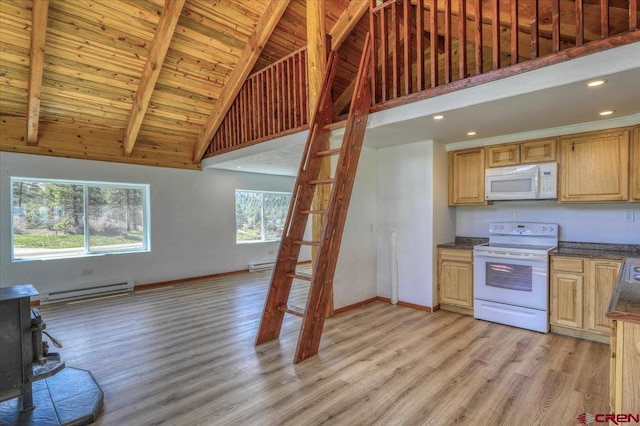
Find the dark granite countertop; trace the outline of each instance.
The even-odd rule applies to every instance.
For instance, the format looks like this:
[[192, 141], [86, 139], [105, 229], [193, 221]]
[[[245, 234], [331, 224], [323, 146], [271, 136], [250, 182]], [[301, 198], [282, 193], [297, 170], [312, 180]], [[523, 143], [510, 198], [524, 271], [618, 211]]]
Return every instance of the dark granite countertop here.
[[594, 258], [617, 259], [624, 259], [628, 257], [640, 257], [640, 245], [630, 244], [591, 243], [585, 242], [569, 242], [561, 241], [557, 250], [550, 252], [551, 257], [557, 255], [564, 256]]
[[488, 238], [474, 237], [455, 237], [455, 241], [446, 243], [438, 244], [437, 248], [463, 249], [471, 250], [476, 245], [487, 243], [489, 240]]
[[[593, 258], [614, 259], [621, 260], [630, 257], [640, 257], [640, 245], [634, 244], [591, 243], [589, 242], [575, 242], [559, 241], [559, 248], [549, 253], [552, 256], [563, 256]], [[462, 249], [471, 250], [474, 246], [488, 242], [488, 238], [478, 237], [455, 237], [455, 241], [446, 243], [438, 244], [436, 248]]]
[[632, 282], [627, 280], [627, 269], [629, 264], [640, 265], [640, 258], [628, 258], [623, 266], [620, 273], [613, 293], [611, 299], [607, 313], [607, 317], [618, 320], [640, 323], [640, 284]]

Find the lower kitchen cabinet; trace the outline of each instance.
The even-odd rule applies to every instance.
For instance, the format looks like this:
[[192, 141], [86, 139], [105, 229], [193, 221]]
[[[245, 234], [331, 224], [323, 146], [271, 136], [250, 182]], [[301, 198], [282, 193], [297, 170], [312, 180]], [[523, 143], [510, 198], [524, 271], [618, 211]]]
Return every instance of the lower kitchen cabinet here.
[[551, 256], [550, 290], [550, 317], [551, 331], [562, 334], [608, 343], [609, 339], [611, 321], [605, 316], [609, 302], [615, 286], [617, 276], [622, 264], [622, 260], [580, 258], [576, 257]]
[[440, 309], [472, 315], [473, 313], [473, 251], [465, 249], [446, 249], [442, 248], [438, 250], [438, 284], [440, 299]]
[[611, 330], [610, 386], [609, 392], [611, 411], [615, 413], [637, 413], [640, 406], [640, 349], [637, 344], [640, 340], [640, 324], [628, 321], [618, 320], [613, 320]]

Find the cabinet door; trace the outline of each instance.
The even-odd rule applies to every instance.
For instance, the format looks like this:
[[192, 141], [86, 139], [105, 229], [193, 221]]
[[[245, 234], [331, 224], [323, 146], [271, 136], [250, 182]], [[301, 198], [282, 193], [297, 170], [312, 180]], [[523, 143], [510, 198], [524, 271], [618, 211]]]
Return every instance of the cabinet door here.
[[483, 147], [457, 151], [453, 151], [449, 153], [449, 205], [479, 205], [486, 204], [485, 197], [485, 183], [484, 170], [485, 160]]
[[579, 329], [583, 328], [583, 297], [584, 279], [583, 275], [563, 272], [553, 272], [551, 282], [551, 324]]
[[634, 129], [634, 136], [632, 145], [631, 168], [631, 199], [635, 201], [640, 201], [640, 126], [636, 126]]
[[467, 263], [463, 263], [445, 260], [442, 260], [440, 267], [440, 285], [441, 303], [445, 303], [469, 308], [473, 308], [473, 278], [472, 265]]
[[552, 162], [557, 160], [557, 138], [526, 142], [520, 144], [520, 162], [523, 163]]
[[588, 319], [587, 328], [592, 331], [600, 332], [604, 334], [610, 334], [611, 322], [606, 316], [607, 309], [616, 283], [616, 280], [622, 264], [620, 261], [604, 260], [591, 260], [589, 263], [589, 276], [587, 289]]
[[487, 167], [499, 167], [516, 165], [520, 163], [520, 144], [507, 144], [505, 145], [490, 146], [486, 148], [487, 163]]
[[559, 201], [564, 202], [615, 201], [623, 201], [628, 199], [629, 165], [629, 129], [609, 132], [601, 132], [561, 138], [561, 158], [560, 163], [561, 175]]

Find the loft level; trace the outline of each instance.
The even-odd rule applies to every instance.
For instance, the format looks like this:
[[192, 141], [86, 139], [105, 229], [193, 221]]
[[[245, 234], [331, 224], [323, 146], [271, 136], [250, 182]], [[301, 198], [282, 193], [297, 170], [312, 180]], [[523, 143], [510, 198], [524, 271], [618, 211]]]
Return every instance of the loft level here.
[[[371, 111], [378, 111], [474, 86], [626, 44], [640, 41], [638, 0], [493, 0], [489, 1], [427, 0], [394, 0], [382, 2], [371, 0], [367, 18], [372, 36], [374, 96]], [[307, 129], [309, 121], [307, 59], [305, 47], [248, 77], [207, 150], [205, 157], [213, 156]], [[349, 105], [354, 86], [353, 82], [340, 92], [333, 94], [336, 120]]]

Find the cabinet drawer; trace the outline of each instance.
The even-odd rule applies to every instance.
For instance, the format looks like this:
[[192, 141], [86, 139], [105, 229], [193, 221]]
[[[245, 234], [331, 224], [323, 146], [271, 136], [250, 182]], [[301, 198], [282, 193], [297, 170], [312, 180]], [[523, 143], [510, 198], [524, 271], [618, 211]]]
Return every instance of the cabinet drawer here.
[[582, 273], [584, 272], [584, 260], [580, 258], [563, 257], [554, 256], [552, 259], [552, 271], [562, 271]]
[[440, 259], [442, 260], [463, 262], [472, 263], [473, 259], [473, 251], [464, 249], [440, 249]]

